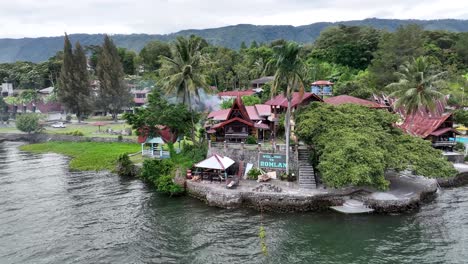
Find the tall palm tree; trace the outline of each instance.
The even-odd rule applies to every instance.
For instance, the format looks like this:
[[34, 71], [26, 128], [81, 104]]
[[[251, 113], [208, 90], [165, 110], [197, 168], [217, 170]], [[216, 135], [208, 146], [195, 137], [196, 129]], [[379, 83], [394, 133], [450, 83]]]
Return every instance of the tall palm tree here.
[[445, 84], [443, 78], [446, 74], [446, 72], [435, 72], [427, 57], [422, 56], [407, 62], [400, 66], [399, 71], [395, 73], [400, 81], [387, 85], [388, 89], [395, 90], [389, 95], [397, 98], [395, 105], [396, 108], [404, 107], [406, 119], [412, 117], [409, 129], [411, 133], [414, 117], [419, 110], [429, 113], [435, 110], [437, 100], [443, 99], [444, 95], [437, 90], [440, 87]]
[[289, 161], [290, 141], [291, 109], [291, 104], [294, 91], [298, 90], [302, 96], [304, 92], [304, 85], [302, 75], [305, 65], [303, 61], [299, 56], [302, 46], [294, 42], [287, 42], [287, 43], [273, 47], [274, 52], [273, 57], [268, 63], [268, 67], [266, 68], [272, 67], [275, 69], [274, 74], [274, 80], [272, 86], [271, 93], [274, 95], [281, 85], [286, 85], [286, 89], [283, 91], [288, 103], [285, 119], [286, 149], [286, 173], [289, 174]]
[[195, 126], [192, 100], [194, 96], [199, 99], [199, 89], [201, 88], [208, 92], [208, 88], [206, 82], [206, 77], [202, 70], [203, 70], [203, 62], [204, 60], [201, 51], [204, 43], [201, 38], [192, 37], [186, 38], [182, 37], [178, 37], [175, 42], [171, 51], [172, 57], [161, 56], [161, 68], [159, 72], [162, 78], [161, 82], [162, 86], [166, 93], [171, 94], [175, 93], [178, 97], [182, 99], [182, 103], [187, 104], [191, 112], [192, 118], [192, 141], [195, 142]]

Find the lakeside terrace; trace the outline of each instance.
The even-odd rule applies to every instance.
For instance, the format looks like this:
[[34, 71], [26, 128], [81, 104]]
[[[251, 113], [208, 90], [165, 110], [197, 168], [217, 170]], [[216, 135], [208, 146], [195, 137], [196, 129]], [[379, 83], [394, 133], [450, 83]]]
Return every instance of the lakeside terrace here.
[[386, 178], [391, 182], [389, 190], [383, 191], [362, 187], [350, 187], [338, 189], [320, 187], [316, 189], [301, 189], [298, 183], [275, 180], [258, 183], [257, 181], [241, 179], [235, 189], [228, 189], [225, 182], [196, 181], [190, 180], [186, 181], [187, 190], [190, 195], [203, 201], [212, 206], [225, 208], [251, 207], [260, 210], [283, 212], [306, 211], [324, 211], [333, 206], [341, 206], [350, 200], [356, 200], [361, 202], [365, 208], [369, 208], [379, 213], [390, 213], [410, 211], [420, 206], [421, 202], [428, 200], [436, 195], [438, 187], [436, 179], [430, 179], [420, 176], [415, 176], [402, 173], [388, 172]]

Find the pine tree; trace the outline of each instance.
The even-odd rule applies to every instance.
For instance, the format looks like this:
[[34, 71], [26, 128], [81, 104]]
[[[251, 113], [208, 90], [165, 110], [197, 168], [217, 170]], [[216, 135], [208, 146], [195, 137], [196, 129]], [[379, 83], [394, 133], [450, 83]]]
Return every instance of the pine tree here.
[[97, 75], [100, 83], [98, 104], [105, 110], [111, 113], [113, 119], [117, 122], [117, 114], [125, 107], [129, 106], [131, 101], [131, 96], [129, 88], [126, 85], [124, 81], [124, 74], [123, 67], [121, 63], [117, 48], [109, 37], [105, 35], [102, 51], [98, 59], [97, 68]]
[[63, 63], [61, 70], [57, 92], [59, 100], [64, 106], [66, 110], [75, 113], [80, 123], [84, 115], [92, 110], [92, 105], [91, 103], [92, 97], [87, 68], [87, 60], [84, 51], [79, 42], [76, 43], [74, 53], [71, 44], [67, 34], [65, 34], [64, 44]]

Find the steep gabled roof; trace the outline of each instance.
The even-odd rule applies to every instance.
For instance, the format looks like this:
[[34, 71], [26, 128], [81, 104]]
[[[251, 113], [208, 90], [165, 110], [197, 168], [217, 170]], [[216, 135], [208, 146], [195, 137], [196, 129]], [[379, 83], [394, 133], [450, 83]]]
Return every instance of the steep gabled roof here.
[[387, 106], [374, 102], [355, 97], [347, 95], [341, 95], [337, 96], [331, 97], [324, 99], [324, 102], [329, 104], [336, 105], [349, 104], [353, 104], [365, 106], [371, 108], [388, 108]]
[[237, 96], [233, 103], [232, 107], [231, 108], [227, 117], [227, 119], [238, 118], [239, 116], [236, 115], [236, 112], [239, 112], [241, 116], [240, 117], [241, 118], [246, 121], [251, 122], [251, 120], [249, 116], [245, 106], [240, 96]]
[[215, 129], [216, 129], [224, 126], [233, 122], [237, 121], [252, 127], [253, 126], [254, 126], [253, 122], [250, 122], [237, 117], [230, 119], [218, 124], [216, 124], [210, 128]]
[[[304, 102], [308, 100], [323, 102], [323, 100], [318, 96], [316, 94], [307, 92], [303, 93], [302, 99], [299, 92], [295, 92], [294, 91], [293, 96], [291, 103], [291, 107], [296, 107]], [[283, 94], [281, 94], [270, 100], [265, 103], [266, 105], [279, 106], [285, 108], [287, 107], [288, 103], [287, 99], [286, 98]]]

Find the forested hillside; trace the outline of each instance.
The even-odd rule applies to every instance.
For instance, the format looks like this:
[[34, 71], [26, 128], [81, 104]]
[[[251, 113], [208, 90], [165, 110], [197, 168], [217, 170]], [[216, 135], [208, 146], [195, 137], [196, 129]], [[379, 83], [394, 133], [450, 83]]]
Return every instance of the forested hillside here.
[[[457, 32], [468, 32], [468, 20], [462, 20], [447, 19], [443, 20], [403, 20], [381, 19], [372, 18], [363, 20], [349, 21], [330, 23], [323, 22], [302, 26], [295, 27], [291, 26], [259, 26], [243, 24], [218, 28], [198, 30], [184, 30], [176, 33], [165, 35], [134, 34], [128, 35], [113, 35], [112, 37], [117, 46], [136, 51], [140, 51], [148, 41], [155, 40], [170, 41], [181, 35], [185, 36], [194, 34], [202, 37], [212, 44], [234, 49], [238, 49], [244, 41], [247, 45], [253, 41], [260, 43], [268, 43], [274, 40], [281, 39], [291, 40], [303, 43], [311, 43], [317, 38], [322, 30], [327, 27], [339, 24], [354, 26], [366, 26], [393, 31], [399, 26], [410, 24], [418, 24], [427, 30], [445, 30]], [[37, 62], [45, 61], [63, 48], [63, 36], [58, 37], [25, 38], [21, 39], [0, 39], [0, 62], [28, 61]], [[83, 46], [96, 45], [102, 44], [103, 34], [73, 34], [69, 36], [73, 43], [79, 41]]]

